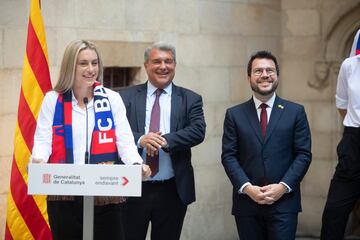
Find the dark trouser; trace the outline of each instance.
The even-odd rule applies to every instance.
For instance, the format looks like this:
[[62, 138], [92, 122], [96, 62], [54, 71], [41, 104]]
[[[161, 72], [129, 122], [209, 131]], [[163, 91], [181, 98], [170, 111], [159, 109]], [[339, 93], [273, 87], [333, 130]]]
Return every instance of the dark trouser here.
[[124, 209], [124, 222], [125, 236], [126, 240], [145, 240], [149, 223], [151, 221], [151, 240], [176, 240], [180, 239], [183, 222], [186, 212], [187, 206], [182, 203], [178, 195], [174, 178], [161, 182], [143, 182], [142, 189], [142, 197], [136, 198], [129, 198], [125, 204]]
[[265, 214], [262, 216], [235, 216], [235, 219], [240, 240], [294, 240], [296, 235], [297, 221], [298, 213], [273, 213], [271, 214]]
[[[75, 201], [47, 201], [48, 215], [53, 238], [55, 240], [76, 240], [82, 240], [83, 224], [83, 197], [76, 197]], [[112, 239], [123, 240], [124, 236], [122, 216], [122, 204], [109, 204], [102, 206], [95, 206], [94, 213], [95, 216], [94, 221], [94, 239]]]
[[351, 212], [360, 196], [360, 128], [355, 128], [345, 127], [343, 137], [337, 147], [338, 159], [339, 161], [333, 178], [331, 181], [327, 199], [322, 218], [321, 239], [327, 240], [336, 239], [336, 240], [343, 239], [345, 229], [350, 212]]

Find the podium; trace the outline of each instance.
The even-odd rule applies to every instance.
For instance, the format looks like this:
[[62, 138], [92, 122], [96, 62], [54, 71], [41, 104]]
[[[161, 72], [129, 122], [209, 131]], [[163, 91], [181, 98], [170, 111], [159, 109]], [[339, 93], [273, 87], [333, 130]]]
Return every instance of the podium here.
[[28, 194], [33, 195], [57, 195], [84, 196], [83, 239], [93, 239], [94, 198], [94, 196], [141, 196], [141, 184], [142, 180], [141, 169], [141, 165], [116, 165], [94, 164], [38, 164], [30, 163], [28, 166]]

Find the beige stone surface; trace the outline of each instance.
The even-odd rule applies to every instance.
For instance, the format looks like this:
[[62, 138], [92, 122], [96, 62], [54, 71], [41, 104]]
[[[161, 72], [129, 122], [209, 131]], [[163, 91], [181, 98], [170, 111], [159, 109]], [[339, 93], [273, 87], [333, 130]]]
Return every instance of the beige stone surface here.
[[248, 36], [250, 37], [246, 37], [246, 41], [247, 57], [245, 65], [246, 64], [247, 66], [247, 62], [251, 55], [260, 50], [266, 50], [271, 52], [280, 59], [280, 47], [281, 45], [278, 36]]
[[8, 156], [6, 157], [12, 156], [13, 150], [13, 146], [14, 134], [16, 123], [16, 115], [17, 114], [13, 113], [12, 114], [8, 114], [0, 115], [0, 122], [1, 120], [0, 131], [0, 157], [3, 157]]
[[0, 69], [0, 89], [4, 89], [0, 95], [0, 107], [1, 105], [0, 117], [5, 115], [6, 114], [15, 114], [17, 111], [18, 104], [20, 92], [21, 83], [22, 79], [22, 70], [20, 69]]
[[331, 161], [318, 159], [314, 155], [312, 162], [308, 171], [302, 183], [302, 192], [303, 196], [314, 197], [326, 197], [328, 192], [329, 184], [335, 170]]
[[249, 82], [247, 78], [247, 68], [245, 67], [234, 67], [230, 69], [230, 100], [234, 106], [235, 105], [238, 104], [247, 100], [252, 96], [252, 91]]
[[5, 232], [6, 217], [7, 203], [7, 193], [0, 193], [0, 207], [1, 211], [0, 224], [0, 233], [1, 239], [4, 236]]
[[335, 93], [328, 87], [319, 90], [309, 87], [308, 82], [309, 81], [315, 78], [314, 62], [310, 58], [309, 60], [295, 59], [291, 59], [281, 58], [280, 67], [280, 86], [282, 91], [281, 93], [283, 97], [290, 99], [294, 101], [299, 101], [303, 102], [308, 101], [328, 101], [332, 99]]
[[196, 194], [197, 195], [196, 202], [197, 206], [216, 205], [222, 205], [226, 202], [227, 203], [231, 197], [232, 190], [232, 186], [227, 178], [224, 170], [220, 160], [220, 155], [217, 159], [217, 163], [209, 164], [202, 166], [195, 166], [194, 168], [196, 172], [195, 180]]
[[[79, 27], [76, 19], [81, 17], [89, 21], [95, 21], [91, 15], [87, 12], [82, 15], [77, 14], [78, 9], [81, 9], [79, 5], [83, 1], [70, 0], [62, 1], [50, 0], [42, 1], [41, 4], [43, 20], [46, 24], [47, 28], [46, 30], [50, 27]], [[89, 7], [93, 8], [93, 12], [98, 12], [96, 11], [100, 6], [98, 4], [94, 5], [89, 2]], [[89, 17], [83, 17], [87, 15]]]
[[286, 18], [284, 18], [284, 22], [286, 31], [283, 32], [284, 35], [299, 36], [312, 36], [320, 34], [320, 15], [318, 11], [311, 9], [307, 9], [303, 10], [303, 9], [290, 9], [285, 11]]
[[[52, 67], [60, 66], [63, 55], [66, 47], [70, 42], [81, 38], [78, 37], [75, 29], [67, 28], [60, 28], [48, 27], [46, 28], [47, 36], [47, 42], [49, 58], [49, 65]], [[87, 38], [83, 40], [91, 40]]]
[[23, 66], [25, 53], [26, 37], [27, 28], [23, 27], [9, 27], [4, 29], [3, 36], [3, 67], [8, 68], [20, 68]]
[[336, 117], [337, 112], [334, 106], [334, 104], [327, 102], [316, 102], [314, 103], [313, 104], [313, 110], [317, 111], [316, 118], [313, 119], [313, 125], [312, 127], [318, 132], [336, 132], [340, 129], [337, 128], [339, 128], [337, 124]]
[[3, 40], [4, 30], [1, 26], [0, 29], [0, 68], [4, 67], [3, 66], [3, 59], [4, 61], [3, 56], [3, 46], [2, 48], [3, 44]]
[[203, 97], [205, 102], [210, 102], [208, 103], [217, 102], [224, 102], [229, 101], [230, 85], [230, 74], [228, 68], [216, 67], [211, 67], [205, 68], [201, 67], [200, 70], [200, 77], [201, 85], [205, 87], [200, 90], [200, 93]]
[[198, 32], [200, 31], [199, 14], [200, 11], [199, 6], [199, 1], [187, 0], [177, 0], [175, 4], [176, 10], [175, 19], [176, 17], [176, 28], [177, 32], [182, 33], [193, 33]]
[[279, 27], [281, 23], [280, 14], [280, 7], [277, 5], [271, 5], [243, 4], [233, 5], [234, 22], [238, 23], [239, 32], [244, 35], [249, 36], [259, 35], [262, 36], [278, 36], [281, 30]]
[[125, 28], [129, 30], [155, 31], [167, 31], [171, 30], [175, 23], [176, 10], [174, 1], [170, 1], [156, 0], [152, 1], [134, 0], [128, 0], [124, 3], [126, 4], [125, 17]]
[[320, 41], [319, 37], [315, 36], [310, 36], [312, 37], [284, 37], [282, 41], [282, 55], [281, 53], [282, 58], [291, 59], [300, 59], [313, 61], [313, 58], [317, 55], [319, 55], [319, 59], [321, 53], [320, 51], [322, 46], [320, 46]]
[[181, 58], [178, 61], [176, 68], [176, 74], [174, 80], [173, 79], [174, 84], [187, 88], [199, 93], [199, 92], [202, 87], [200, 79], [200, 72], [199, 68], [197, 68], [189, 66], [185, 66], [179, 63], [179, 61], [181, 62], [182, 61], [181, 57], [182, 53], [179, 53], [177, 57], [177, 58]]
[[237, 34], [241, 33], [236, 21], [234, 19], [238, 13], [235, 9], [244, 4], [239, 4], [235, 2], [208, 1], [203, 1], [199, 3], [199, 16], [200, 26], [201, 32], [209, 33], [224, 34]]
[[[55, 66], [57, 65], [56, 61], [57, 61], [56, 59], [58, 55], [58, 53], [57, 53], [59, 50], [56, 45], [57, 43], [57, 36], [56, 31], [54, 28], [48, 27], [45, 29], [46, 35], [46, 43], [48, 55], [48, 62], [49, 66]], [[60, 50], [64, 51], [64, 48]], [[53, 54], [48, 54], [51, 53]], [[22, 65], [21, 68], [23, 67]], [[73, 40], [72, 38], [71, 40]]]
[[[192, 212], [191, 210], [188, 212], [189, 216], [188, 220], [184, 224], [184, 229], [182, 233], [182, 239], [208, 239], [212, 240], [223, 239], [237, 239], [230, 236], [235, 236], [236, 228], [227, 228], [227, 230], [232, 230], [232, 232], [226, 232], [226, 237], [224, 237], [225, 229], [224, 223], [231, 222], [227, 219], [234, 219], [229, 213], [223, 206], [211, 204], [207, 204], [205, 205], [198, 205], [193, 207], [196, 208], [196, 212]], [[190, 226], [203, 226], [201, 231], [197, 229]], [[207, 214], [203, 214], [205, 211]]]
[[321, 227], [321, 220], [322, 214], [326, 199], [323, 197], [314, 197], [303, 195], [302, 198], [302, 213], [299, 214], [298, 221], [298, 227], [297, 231], [299, 232], [306, 233], [310, 235], [319, 235]]
[[[0, 169], [0, 182], [3, 184], [0, 184], [0, 197], [1, 199], [1, 196], [6, 197], [5, 195], [8, 193], [10, 180], [11, 171], [12, 161], [12, 155], [13, 154], [9, 155], [2, 154], [0, 157], [0, 162], [2, 166]], [[0, 209], [6, 209], [6, 207], [0, 207]], [[2, 204], [4, 203], [0, 200], [0, 203]]]
[[181, 35], [179, 37], [178, 48], [183, 52], [182, 57], [183, 64], [186, 66], [192, 66], [196, 67], [203, 66], [207, 67], [212, 66], [240, 66], [245, 63], [247, 58], [245, 53], [246, 49], [245, 43], [241, 37], [232, 37], [221, 35]]
[[[192, 162], [196, 169], [209, 168], [215, 168], [222, 171], [219, 172], [223, 174], [222, 168], [218, 169], [221, 163], [221, 136], [217, 136], [215, 137], [208, 137], [205, 139], [203, 144], [199, 145], [195, 148], [192, 150], [194, 154], [194, 159]], [[197, 178], [202, 179], [198, 176], [195, 177]], [[194, 175], [197, 175], [197, 171], [196, 174]]]
[[131, 43], [127, 42], [109, 41], [93, 41], [96, 45], [101, 53], [105, 66], [117, 66], [138, 67], [142, 67], [144, 60], [143, 54], [144, 50], [150, 43]]
[[322, 1], [320, 0], [283, 0], [281, 1], [282, 5], [282, 9], [317, 9], [320, 5]]
[[324, 132], [318, 131], [316, 127], [314, 125], [312, 132], [312, 134], [313, 156], [324, 161], [326, 161], [330, 162], [335, 155], [336, 151], [335, 152], [335, 147], [339, 139], [336, 138], [332, 132]]
[[[81, 12], [81, 14], [75, 14], [76, 22], [76, 27], [81, 28], [87, 28], [91, 29], [98, 28], [106, 28], [116, 30], [123, 30], [125, 25], [125, 1], [121, 0], [116, 1], [110, 0], [105, 0], [101, 1], [101, 5], [97, 0], [90, 0], [86, 1], [74, 1], [76, 8], [75, 7], [76, 12]], [[131, 1], [127, 1], [128, 4]]]
[[[29, 2], [27, 1], [22, 1], [2, 0], [1, 2], [0, 15], [0, 25], [7, 26], [18, 26], [23, 25], [27, 22], [29, 14], [28, 12], [28, 8]], [[18, 7], [20, 3], [24, 7], [20, 8]], [[13, 13], [16, 11], [16, 14]]]

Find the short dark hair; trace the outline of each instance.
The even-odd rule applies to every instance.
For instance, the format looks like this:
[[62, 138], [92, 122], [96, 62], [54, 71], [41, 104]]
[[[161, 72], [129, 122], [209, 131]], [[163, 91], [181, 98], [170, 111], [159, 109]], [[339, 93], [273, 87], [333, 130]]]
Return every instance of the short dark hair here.
[[278, 77], [280, 72], [279, 70], [279, 66], [276, 58], [272, 53], [268, 51], [262, 50], [263, 51], [259, 51], [252, 55], [248, 63], [247, 68], [247, 73], [249, 77], [251, 76], [252, 66], [253, 61], [256, 59], [268, 59], [272, 60], [275, 64], [277, 75]]

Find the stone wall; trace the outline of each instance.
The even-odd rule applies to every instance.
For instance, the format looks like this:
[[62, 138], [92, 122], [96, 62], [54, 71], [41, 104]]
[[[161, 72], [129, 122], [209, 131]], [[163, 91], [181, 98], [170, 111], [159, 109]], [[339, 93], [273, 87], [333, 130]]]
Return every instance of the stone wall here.
[[[48, 46], [50, 69], [53, 83], [55, 82], [64, 48], [72, 39], [87, 39], [99, 43], [104, 50], [106, 59], [111, 59], [111, 53], [107, 52], [106, 41], [119, 47], [115, 57], [118, 65], [128, 62], [141, 66], [141, 56], [130, 56], [126, 43], [132, 44], [135, 53], [142, 55], [143, 47], [155, 41], [163, 40], [173, 43], [177, 48], [178, 63], [174, 83], [192, 89], [203, 95], [207, 132], [205, 142], [193, 149], [193, 163], [195, 170], [197, 201], [189, 206], [184, 225], [182, 239], [236, 239], [237, 235], [234, 220], [231, 214], [231, 185], [220, 163], [222, 127], [226, 108], [246, 100], [252, 95], [246, 79], [246, 65], [249, 57], [255, 50], [268, 49], [280, 58], [281, 70], [279, 96], [305, 104], [313, 136], [313, 162], [303, 183], [303, 212], [300, 216], [298, 229], [300, 233], [319, 234], [321, 214], [327, 192], [328, 184], [336, 163], [335, 148], [341, 128], [341, 123], [336, 112], [333, 99], [336, 81], [336, 61], [342, 60], [340, 54], [323, 50], [325, 45], [335, 42], [331, 29], [352, 9], [359, 5], [359, 0], [338, 1], [334, 0], [238, 0], [231, 1], [217, 0], [103, 0], [100, 5], [98, 0], [79, 1], [75, 0], [42, 0], [42, 9]], [[6, 203], [13, 147], [13, 141], [26, 37], [29, 3], [25, 0], [1, 0], [0, 19], [0, 89], [6, 89], [0, 96], [0, 161], [3, 166], [0, 171], [0, 237], [4, 232]], [[315, 67], [318, 61], [325, 61], [329, 74], [325, 81], [319, 81], [315, 74]], [[146, 78], [143, 69], [140, 82], [144, 82]], [[126, 54], [126, 58], [121, 57], [121, 53]], [[351, 26], [355, 29], [356, 23]]]
[[282, 96], [297, 101], [305, 105], [311, 128], [313, 143], [313, 161], [302, 185], [302, 193], [303, 213], [300, 214], [298, 232], [316, 235], [320, 233], [322, 212], [326, 200], [329, 184], [337, 163], [336, 146], [341, 136], [342, 126], [340, 117], [335, 106], [336, 79], [341, 61], [347, 56], [354, 32], [360, 28], [360, 22], [358, 18], [360, 11], [360, 1], [338, 1], [302, 0], [298, 1], [292, 0], [282, 0], [282, 7], [283, 12], [282, 21], [282, 38], [281, 59], [283, 71], [282, 76]]

